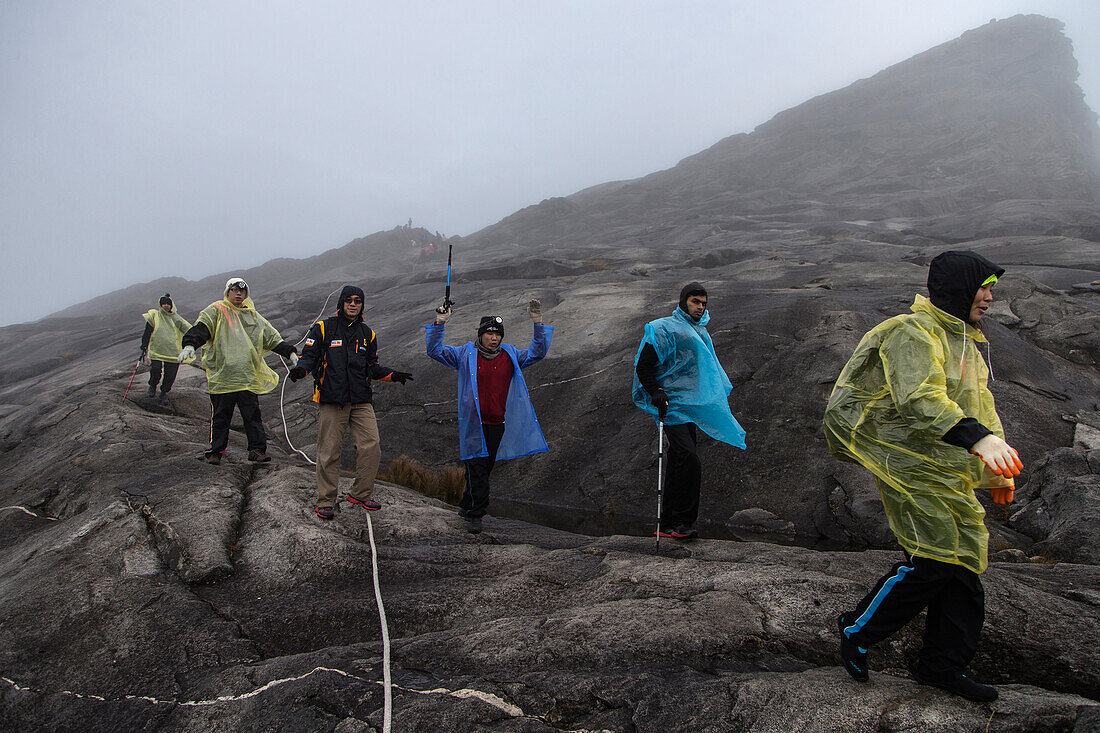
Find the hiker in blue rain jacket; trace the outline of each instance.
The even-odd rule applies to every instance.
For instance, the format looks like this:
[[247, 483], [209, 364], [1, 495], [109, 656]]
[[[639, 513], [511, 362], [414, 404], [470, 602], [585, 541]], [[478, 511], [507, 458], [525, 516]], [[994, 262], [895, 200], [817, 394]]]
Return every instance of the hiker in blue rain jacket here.
[[678, 306], [672, 315], [646, 323], [643, 339], [636, 356], [632, 395], [635, 405], [664, 423], [664, 431], [669, 440], [669, 457], [665, 467], [664, 488], [659, 535], [684, 540], [693, 539], [699, 535], [694, 526], [698, 516], [702, 466], [697, 452], [697, 429], [702, 429], [711, 438], [745, 449], [745, 432], [731, 413], [728, 401], [732, 386], [718, 359], [706, 326], [710, 319], [705, 288], [697, 281], [682, 288]]
[[460, 502], [460, 515], [466, 520], [468, 532], [481, 532], [482, 518], [486, 513], [490, 491], [489, 476], [495, 462], [548, 451], [548, 447], [535, 415], [522, 371], [546, 356], [554, 328], [542, 324], [541, 306], [539, 300], [530, 300], [527, 311], [534, 324], [533, 338], [528, 348], [522, 350], [503, 342], [503, 319], [498, 316], [486, 316], [481, 319], [476, 340], [458, 347], [443, 345], [445, 323], [452, 313], [449, 307], [436, 308], [435, 323], [425, 326], [426, 352], [431, 358], [458, 371], [458, 408], [460, 455], [466, 466], [466, 487]]

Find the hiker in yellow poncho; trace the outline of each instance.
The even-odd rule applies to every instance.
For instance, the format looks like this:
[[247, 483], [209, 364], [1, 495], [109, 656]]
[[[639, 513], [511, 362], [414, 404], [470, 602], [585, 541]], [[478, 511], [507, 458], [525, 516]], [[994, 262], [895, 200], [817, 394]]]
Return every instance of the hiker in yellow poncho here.
[[1012, 502], [1015, 477], [1023, 467], [1018, 455], [1006, 442], [988, 385], [989, 370], [975, 344], [988, 342], [977, 325], [992, 301], [992, 288], [1005, 271], [974, 252], [944, 252], [931, 262], [928, 279], [929, 299], [917, 295], [910, 314], [899, 315], [880, 324], [865, 335], [840, 374], [825, 410], [824, 431], [834, 457], [863, 465], [875, 475], [889, 525], [905, 552], [905, 558], [880, 580], [854, 609], [838, 617], [844, 668], [858, 681], [868, 680], [866, 649], [896, 632], [924, 608], [928, 611], [923, 645], [916, 670], [918, 683], [936, 686], [972, 700], [996, 700], [996, 688], [969, 680], [962, 672], [975, 653], [984, 617], [984, 592], [978, 575], [986, 570], [988, 534], [975, 490], [989, 490], [996, 504]]
[[261, 419], [258, 395], [270, 392], [278, 385], [278, 375], [263, 361], [267, 352], [274, 352], [288, 359], [292, 367], [297, 364], [296, 347], [284, 341], [278, 331], [257, 311], [248, 293], [248, 284], [238, 276], [227, 280], [223, 299], [213, 303], [201, 312], [196, 323], [183, 337], [179, 361], [194, 358], [196, 348], [206, 345], [202, 363], [206, 370], [212, 408], [211, 427], [211, 446], [204, 456], [207, 463], [218, 464], [228, 443], [230, 421], [235, 407], [240, 411], [248, 443], [248, 460], [258, 462], [271, 461], [266, 454], [266, 436]]
[[159, 299], [159, 307], [142, 314], [146, 325], [141, 340], [141, 358], [150, 362], [150, 374], [147, 397], [155, 397], [160, 382], [159, 404], [170, 405], [168, 396], [178, 372], [179, 364], [176, 357], [182, 347], [181, 339], [184, 333], [191, 328], [191, 324], [180, 316], [175, 310], [171, 295], [167, 293]]

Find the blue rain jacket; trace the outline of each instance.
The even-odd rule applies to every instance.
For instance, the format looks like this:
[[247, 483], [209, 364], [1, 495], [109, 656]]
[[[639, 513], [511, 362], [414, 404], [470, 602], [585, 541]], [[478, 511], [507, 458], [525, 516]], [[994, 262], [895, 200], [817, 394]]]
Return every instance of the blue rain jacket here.
[[672, 316], [655, 320], [646, 324], [643, 339], [634, 360], [635, 369], [632, 392], [633, 400], [638, 407], [657, 418], [657, 410], [648, 394], [639, 381], [636, 370], [641, 351], [647, 343], [652, 345], [657, 354], [657, 381], [670, 399], [665, 421], [666, 425], [693, 423], [714, 439], [745, 449], [745, 432], [730, 411], [728, 399], [732, 386], [716, 355], [711, 338], [705, 327], [710, 320], [709, 311], [705, 311], [698, 324], [678, 306]]
[[[506, 404], [505, 431], [497, 453], [497, 460], [504, 460], [548, 451], [548, 447], [534, 412], [521, 370], [540, 360], [547, 354], [554, 327], [534, 323], [534, 335], [529, 347], [521, 351], [511, 344], [502, 343], [501, 348], [512, 361], [514, 369]], [[465, 460], [488, 456], [481, 422], [477, 388], [477, 347], [472, 341], [457, 347], [442, 344], [445, 325], [425, 325], [425, 342], [428, 356], [449, 367], [458, 370], [458, 411], [460, 446], [460, 459]]]

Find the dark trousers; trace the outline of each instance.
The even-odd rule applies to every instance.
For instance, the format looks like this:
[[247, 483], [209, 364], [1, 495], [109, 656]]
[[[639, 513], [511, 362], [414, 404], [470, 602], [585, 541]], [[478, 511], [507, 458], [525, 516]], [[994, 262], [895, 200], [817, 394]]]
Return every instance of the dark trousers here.
[[673, 529], [680, 525], [694, 525], [698, 515], [701, 479], [701, 463], [697, 450], [697, 427], [693, 422], [679, 425], [666, 425], [663, 430], [669, 441], [666, 460], [661, 518], [661, 528], [666, 529]]
[[843, 632], [861, 647], [868, 648], [898, 631], [923, 609], [928, 608], [923, 647], [918, 658], [918, 674], [928, 679], [949, 678], [964, 670], [975, 654], [984, 618], [984, 591], [978, 575], [963, 566], [906, 555], [906, 560], [895, 565], [860, 602], [855, 611], [848, 614], [849, 625]]
[[235, 406], [239, 409], [244, 425], [249, 451], [266, 452], [266, 434], [262, 423], [260, 409], [257, 395], [247, 390], [222, 394], [209, 394], [212, 406], [211, 427], [211, 445], [206, 455], [223, 452], [228, 444], [230, 424]]
[[165, 393], [170, 391], [178, 372], [179, 367], [179, 363], [174, 361], [162, 361], [154, 359], [150, 361], [150, 369], [149, 386], [154, 389], [160, 381], [163, 372], [163, 382], [161, 385], [161, 391]]
[[498, 449], [504, 433], [505, 425], [483, 425], [483, 433], [488, 453], [486, 457], [474, 458], [465, 461], [466, 473], [466, 487], [459, 504], [466, 518], [480, 518], [486, 514], [489, 498], [490, 487], [489, 476], [495, 464]]

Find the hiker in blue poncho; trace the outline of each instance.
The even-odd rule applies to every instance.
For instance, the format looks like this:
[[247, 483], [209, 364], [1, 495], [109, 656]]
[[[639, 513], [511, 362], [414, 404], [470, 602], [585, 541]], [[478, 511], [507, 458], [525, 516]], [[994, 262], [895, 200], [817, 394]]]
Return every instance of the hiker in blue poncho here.
[[632, 396], [635, 404], [664, 424], [664, 431], [669, 439], [669, 457], [665, 469], [661, 522], [657, 532], [660, 536], [688, 540], [699, 536], [694, 524], [698, 515], [701, 477], [701, 464], [697, 449], [697, 430], [701, 429], [711, 438], [745, 449], [745, 432], [730, 411], [728, 399], [732, 386], [718, 359], [706, 325], [710, 319], [707, 309], [707, 292], [699, 282], [693, 282], [682, 288], [678, 306], [673, 315], [646, 323], [643, 339], [636, 357]]
[[466, 520], [468, 532], [480, 533], [489, 498], [489, 475], [496, 461], [549, 451], [534, 412], [521, 370], [542, 359], [549, 349], [553, 328], [542, 324], [541, 303], [532, 299], [528, 306], [528, 313], [534, 324], [533, 338], [528, 348], [521, 350], [510, 344], [503, 343], [503, 319], [498, 316], [486, 316], [481, 319], [476, 340], [457, 347], [443, 345], [444, 325], [451, 314], [450, 306], [436, 308], [434, 323], [425, 326], [426, 352], [431, 358], [458, 371], [458, 408], [460, 455], [466, 466], [466, 488], [460, 502], [460, 515]]

